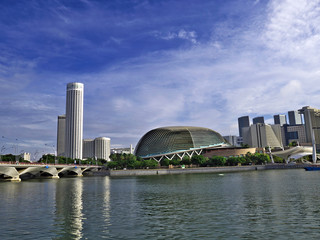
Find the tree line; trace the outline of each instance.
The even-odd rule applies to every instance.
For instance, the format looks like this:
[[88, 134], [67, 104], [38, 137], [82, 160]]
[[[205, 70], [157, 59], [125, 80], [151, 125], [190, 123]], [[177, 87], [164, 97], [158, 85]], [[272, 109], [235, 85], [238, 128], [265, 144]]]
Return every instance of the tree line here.
[[[206, 157], [202, 155], [193, 155], [192, 157], [186, 156], [181, 159], [177, 157], [170, 160], [164, 157], [160, 162], [160, 163], [155, 160], [151, 159], [146, 160], [132, 154], [110, 154], [110, 162], [103, 159], [97, 159], [89, 158], [85, 160], [73, 159], [60, 156], [55, 156], [50, 154], [46, 154], [41, 157], [38, 161], [38, 163], [51, 164], [57, 163], [58, 164], [77, 164], [98, 165], [106, 167], [110, 169], [149, 169], [153, 168], [174, 166], [199, 167], [211, 167], [226, 166], [249, 165], [256, 165], [270, 163], [271, 161], [269, 155], [264, 154], [260, 153], [256, 153], [252, 154], [248, 152], [246, 155], [242, 156], [226, 157], [218, 156], [214, 156], [210, 158]], [[12, 154], [2, 155], [1, 161], [15, 161], [16, 157]], [[279, 163], [283, 163], [285, 161], [283, 159], [275, 156], [273, 156], [275, 162]], [[22, 162], [22, 158], [18, 159]]]
[[[164, 157], [159, 163], [155, 160], [151, 159], [145, 160], [132, 154], [111, 154], [110, 157], [111, 161], [107, 162], [106, 165], [109, 169], [141, 169], [146, 168], [169, 167], [170, 165], [175, 166], [179, 166], [183, 165], [191, 167], [211, 167], [226, 166], [249, 165], [256, 165], [270, 163], [271, 161], [269, 155], [258, 153], [250, 154], [252, 153], [248, 153], [241, 157], [230, 157], [214, 156], [210, 158], [206, 157], [202, 155], [194, 155], [190, 158], [191, 157], [186, 156], [181, 160], [177, 157], [170, 160]], [[279, 158], [275, 158], [276, 162], [283, 162], [283, 159]]]

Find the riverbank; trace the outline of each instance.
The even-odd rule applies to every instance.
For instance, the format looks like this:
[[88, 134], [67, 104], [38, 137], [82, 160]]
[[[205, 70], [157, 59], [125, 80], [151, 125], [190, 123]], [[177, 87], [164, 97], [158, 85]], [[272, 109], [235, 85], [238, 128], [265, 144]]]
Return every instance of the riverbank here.
[[262, 165], [240, 166], [214, 167], [185, 168], [163, 169], [144, 169], [122, 170], [108, 170], [104, 171], [104, 174], [112, 177], [125, 176], [132, 176], [155, 175], [181, 174], [204, 173], [222, 173], [233, 172], [252, 171], [278, 169], [292, 169], [303, 168], [310, 165], [306, 164], [269, 164], [267, 165]]

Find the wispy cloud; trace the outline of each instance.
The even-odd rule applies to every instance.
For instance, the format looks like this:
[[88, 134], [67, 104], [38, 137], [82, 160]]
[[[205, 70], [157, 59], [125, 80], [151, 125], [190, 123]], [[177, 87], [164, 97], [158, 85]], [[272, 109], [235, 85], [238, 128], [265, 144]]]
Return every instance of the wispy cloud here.
[[195, 44], [196, 42], [197, 44], [197, 35], [195, 31], [187, 31], [183, 29], [180, 30], [176, 32], [163, 33], [155, 32], [154, 35], [158, 38], [166, 40], [181, 39], [187, 40]]

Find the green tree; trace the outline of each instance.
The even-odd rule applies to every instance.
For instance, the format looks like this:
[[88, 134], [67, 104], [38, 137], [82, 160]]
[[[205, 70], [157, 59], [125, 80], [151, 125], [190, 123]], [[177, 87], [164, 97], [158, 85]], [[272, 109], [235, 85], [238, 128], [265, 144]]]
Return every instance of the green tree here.
[[177, 166], [181, 164], [180, 159], [176, 157], [177, 158], [173, 158], [171, 161], [171, 164], [175, 166]]
[[56, 163], [55, 162], [55, 156], [50, 154], [44, 154], [39, 160], [38, 162], [52, 164]]
[[293, 141], [289, 143], [289, 146], [292, 147], [298, 146], [297, 142], [295, 141]]
[[192, 164], [193, 164], [197, 165], [202, 166], [206, 165], [206, 162], [208, 159], [201, 155], [193, 155], [191, 159]]
[[1, 160], [4, 161], [8, 162], [9, 161], [13, 161], [14, 162], [16, 157], [14, 156], [16, 155], [10, 154], [5, 154], [7, 155], [2, 155]]
[[247, 153], [245, 159], [246, 157], [246, 161], [247, 163], [258, 164], [265, 164], [269, 162], [270, 162], [270, 158], [269, 155], [261, 153], [257, 153], [251, 154], [252, 153]]
[[150, 160], [144, 160], [143, 163], [143, 167], [148, 168], [157, 168], [158, 166], [158, 162], [152, 159], [148, 159]]
[[279, 157], [280, 156], [273, 155], [273, 159], [275, 163], [284, 163], [285, 162], [283, 158]]
[[170, 160], [166, 158], [163, 158], [160, 163], [162, 167], [163, 166], [169, 166], [170, 164]]
[[143, 167], [143, 162], [141, 161], [135, 161], [133, 164], [133, 168], [135, 169], [139, 169]]
[[234, 166], [238, 165], [239, 161], [238, 157], [228, 157], [226, 161], [226, 164], [229, 166]]
[[224, 166], [226, 163], [226, 158], [221, 156], [214, 156], [210, 158], [208, 162], [209, 165], [212, 166]]
[[188, 165], [190, 165], [192, 163], [190, 157], [188, 156], [184, 156], [181, 162], [181, 164]]
[[241, 143], [241, 147], [244, 148], [248, 148], [251, 147], [247, 144], [245, 144]]
[[110, 161], [107, 163], [107, 167], [110, 169], [115, 169], [119, 168], [118, 163], [117, 161]]

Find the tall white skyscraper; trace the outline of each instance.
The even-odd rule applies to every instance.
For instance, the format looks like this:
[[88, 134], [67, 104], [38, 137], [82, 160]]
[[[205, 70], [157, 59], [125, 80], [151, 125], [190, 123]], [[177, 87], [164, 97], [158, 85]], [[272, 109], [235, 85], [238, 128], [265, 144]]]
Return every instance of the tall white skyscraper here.
[[66, 110], [66, 119], [65, 152], [65, 156], [69, 158], [76, 159], [82, 159], [83, 135], [83, 89], [84, 87], [82, 83], [67, 83]]

